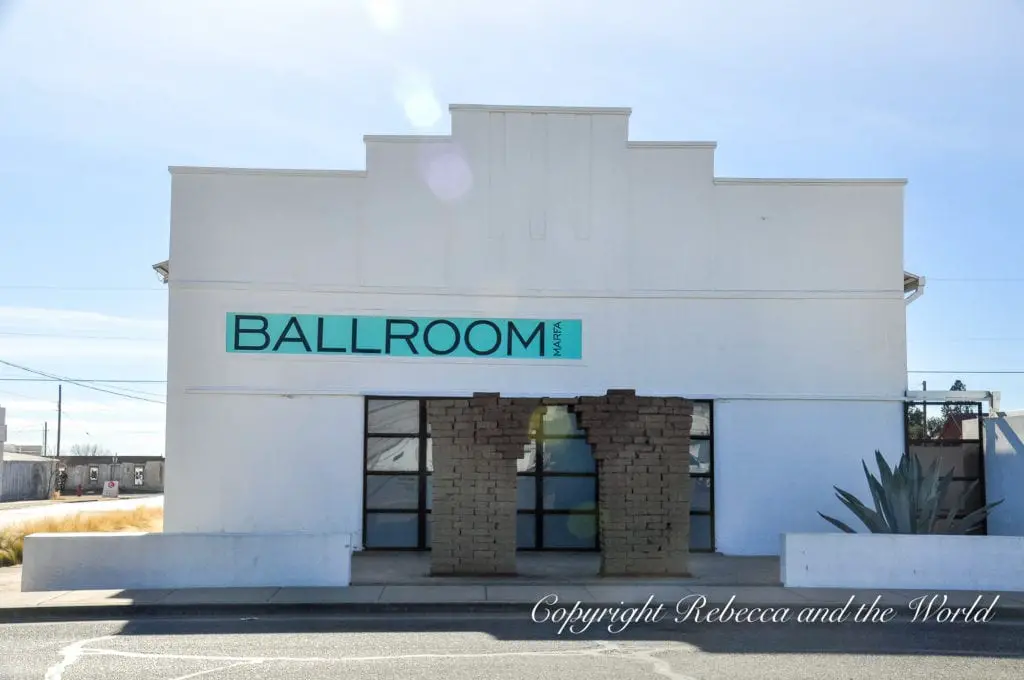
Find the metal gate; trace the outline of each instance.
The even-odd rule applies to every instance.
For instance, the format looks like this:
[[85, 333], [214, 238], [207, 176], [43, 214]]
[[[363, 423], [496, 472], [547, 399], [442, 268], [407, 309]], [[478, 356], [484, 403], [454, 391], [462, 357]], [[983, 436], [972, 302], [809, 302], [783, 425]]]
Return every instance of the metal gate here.
[[[952, 469], [954, 473], [953, 481], [940, 509], [947, 513], [953, 510], [957, 500], [972, 483], [978, 482], [958, 516], [962, 517], [984, 506], [986, 501], [984, 470], [984, 406], [982, 402], [972, 401], [958, 402], [948, 401], [907, 402], [905, 411], [906, 451], [918, 455], [925, 469], [937, 460], [941, 474], [946, 474]], [[972, 534], [987, 535], [987, 522], [983, 522]]]

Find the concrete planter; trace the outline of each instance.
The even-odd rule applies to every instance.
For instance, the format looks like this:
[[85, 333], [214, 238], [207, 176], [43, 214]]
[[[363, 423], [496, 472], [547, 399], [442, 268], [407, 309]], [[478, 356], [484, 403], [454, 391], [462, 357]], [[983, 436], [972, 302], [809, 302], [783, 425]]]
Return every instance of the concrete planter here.
[[813, 533], [813, 534], [784, 534], [781, 558], [781, 580], [785, 587], [811, 587], [889, 589], [1024, 591], [1024, 537]]
[[125, 533], [32, 534], [25, 538], [21, 589], [25, 592], [61, 590], [120, 589], [164, 589], [218, 587], [329, 587], [349, 586], [351, 577], [352, 540], [349, 534], [275, 533], [259, 534], [194, 533]]

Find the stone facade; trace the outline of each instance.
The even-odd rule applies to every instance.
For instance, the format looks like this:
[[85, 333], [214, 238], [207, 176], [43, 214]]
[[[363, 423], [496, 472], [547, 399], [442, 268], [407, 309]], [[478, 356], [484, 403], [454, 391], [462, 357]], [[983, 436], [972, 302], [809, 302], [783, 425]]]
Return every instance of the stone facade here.
[[524, 448], [529, 442], [529, 421], [541, 400], [500, 398], [498, 394], [475, 394], [471, 399], [428, 400], [427, 411], [433, 442], [433, 489], [431, 573], [436, 574], [515, 574], [517, 460], [524, 455]]
[[689, 450], [693, 402], [673, 397], [638, 397], [632, 390], [611, 390], [605, 396], [567, 399], [531, 399], [503, 398], [496, 394], [476, 394], [471, 398], [427, 401], [427, 413], [433, 440], [433, 532], [431, 561], [433, 574], [515, 574], [517, 460], [523, 456], [530, 437], [530, 419], [542, 405], [567, 405], [576, 413], [578, 424], [585, 430], [599, 469], [599, 521], [603, 575], [684, 576], [688, 574], [690, 493]]
[[603, 397], [581, 397], [574, 408], [578, 423], [585, 431], [598, 465], [599, 483], [599, 523], [602, 554], [601, 575], [687, 576], [689, 568], [689, 518], [691, 499], [689, 452], [693, 402], [679, 398], [639, 397], [631, 390], [612, 390]]

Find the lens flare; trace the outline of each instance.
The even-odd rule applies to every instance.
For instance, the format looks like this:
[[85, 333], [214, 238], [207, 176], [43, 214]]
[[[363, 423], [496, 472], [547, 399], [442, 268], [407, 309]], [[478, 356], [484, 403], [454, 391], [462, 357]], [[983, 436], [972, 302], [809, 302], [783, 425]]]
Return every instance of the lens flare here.
[[425, 181], [435, 195], [442, 201], [451, 202], [463, 198], [472, 189], [473, 183], [472, 170], [459, 149], [453, 145], [430, 145], [423, 159], [422, 170]]
[[371, 21], [377, 29], [386, 32], [390, 32], [395, 30], [400, 22], [401, 12], [397, 0], [364, 0], [364, 5], [367, 13]]

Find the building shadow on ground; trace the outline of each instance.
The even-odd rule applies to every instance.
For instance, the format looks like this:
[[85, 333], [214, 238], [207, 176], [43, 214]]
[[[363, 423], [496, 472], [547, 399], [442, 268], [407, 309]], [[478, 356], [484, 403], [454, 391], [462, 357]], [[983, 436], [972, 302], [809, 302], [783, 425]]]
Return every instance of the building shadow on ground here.
[[1024, 637], [1017, 626], [986, 624], [947, 624], [901, 622], [816, 624], [798, 623], [677, 623], [671, 613], [659, 623], [640, 622], [629, 625], [598, 623], [558, 631], [561, 625], [535, 621], [529, 612], [498, 614], [483, 613], [324, 615], [293, 613], [287, 615], [208, 617], [141, 618], [123, 623], [119, 635], [126, 636], [310, 635], [312, 644], [318, 636], [347, 633], [392, 636], [437, 634], [439, 640], [453, 634], [481, 634], [497, 641], [592, 643], [599, 641], [676, 643], [713, 654], [753, 654], [911, 655], [1007, 658], [1024, 658]]

